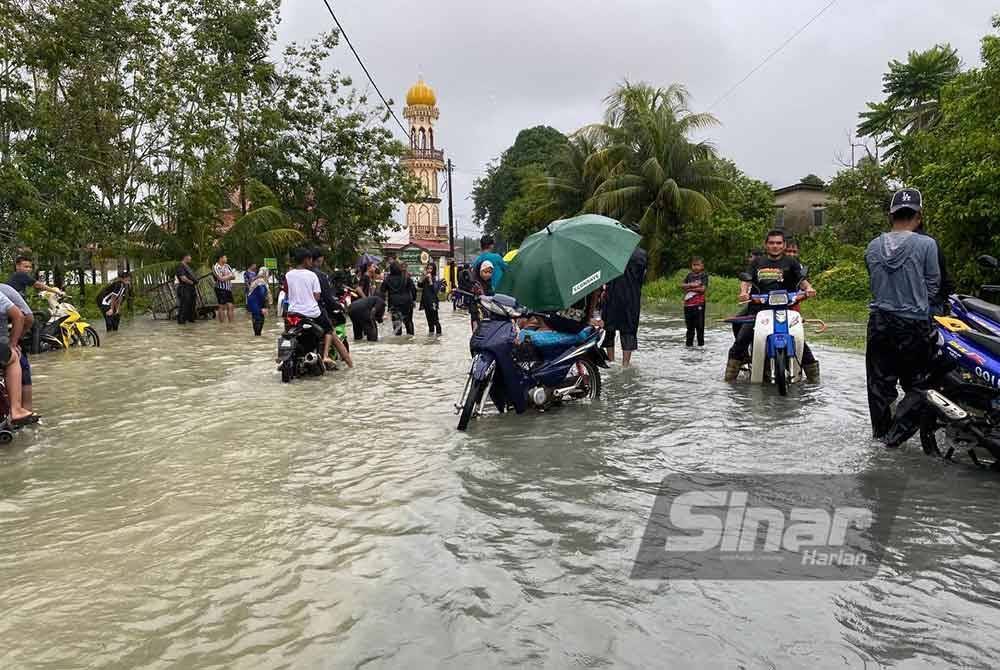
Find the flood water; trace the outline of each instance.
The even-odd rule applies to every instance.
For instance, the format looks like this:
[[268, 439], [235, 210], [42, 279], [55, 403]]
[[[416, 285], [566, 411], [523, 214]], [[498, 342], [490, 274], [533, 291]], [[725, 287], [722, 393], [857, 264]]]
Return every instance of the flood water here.
[[[821, 387], [795, 387], [790, 396], [721, 382], [728, 331], [711, 331], [704, 350], [684, 350], [682, 320], [671, 314], [645, 316], [635, 370], [610, 370], [601, 401], [540, 414], [482, 417], [461, 435], [452, 409], [468, 368], [467, 319], [445, 312], [443, 339], [415, 336], [354, 345], [356, 369], [282, 385], [272, 362], [277, 325], [255, 340], [246, 320], [227, 326], [207, 321], [181, 330], [175, 323], [140, 320], [107, 337], [101, 349], [45, 354], [35, 358], [36, 410], [45, 415], [42, 426], [23, 430], [0, 457], [0, 668], [454, 668], [537, 667], [920, 668], [1000, 666], [999, 476], [926, 458], [915, 445], [894, 454], [870, 444], [862, 354], [815, 347], [825, 376]], [[887, 473], [905, 484], [905, 496], [880, 574], [865, 582], [650, 581], [629, 579], [633, 561], [662, 477], [682, 472]], [[922, 553], [925, 542], [950, 545], [948, 552]]]

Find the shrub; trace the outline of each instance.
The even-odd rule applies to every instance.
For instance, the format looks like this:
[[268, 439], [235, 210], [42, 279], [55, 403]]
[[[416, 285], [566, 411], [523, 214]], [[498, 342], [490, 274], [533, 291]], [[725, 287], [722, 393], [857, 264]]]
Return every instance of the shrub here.
[[821, 297], [845, 300], [868, 300], [871, 295], [867, 270], [862, 262], [854, 261], [840, 261], [828, 269], [814, 276], [812, 283]]

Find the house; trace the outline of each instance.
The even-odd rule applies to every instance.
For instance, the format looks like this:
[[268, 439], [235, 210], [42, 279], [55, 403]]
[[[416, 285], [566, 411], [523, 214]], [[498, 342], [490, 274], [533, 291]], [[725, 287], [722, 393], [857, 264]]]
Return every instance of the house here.
[[826, 221], [826, 209], [830, 196], [825, 186], [807, 183], [799, 183], [794, 185], [778, 189], [773, 191], [775, 212], [774, 227], [795, 234], [807, 234], [822, 226]]

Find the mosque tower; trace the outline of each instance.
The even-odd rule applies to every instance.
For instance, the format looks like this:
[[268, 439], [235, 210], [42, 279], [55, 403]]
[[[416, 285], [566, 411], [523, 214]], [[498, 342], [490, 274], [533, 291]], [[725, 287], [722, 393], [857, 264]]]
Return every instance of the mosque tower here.
[[406, 105], [402, 114], [410, 123], [410, 148], [402, 162], [422, 185], [422, 193], [412, 202], [406, 203], [406, 222], [411, 242], [421, 241], [444, 242], [448, 240], [447, 226], [441, 226], [440, 206], [441, 202], [438, 175], [445, 169], [444, 152], [436, 147], [434, 125], [440, 115], [436, 103], [436, 94], [421, 78], [406, 94]]

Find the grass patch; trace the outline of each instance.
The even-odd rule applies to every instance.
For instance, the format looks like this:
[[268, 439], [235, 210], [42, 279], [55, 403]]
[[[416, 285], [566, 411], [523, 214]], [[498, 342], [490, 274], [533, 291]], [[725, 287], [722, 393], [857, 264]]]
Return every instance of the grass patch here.
[[[826, 323], [828, 329], [823, 333], [815, 333], [816, 328], [807, 323], [807, 337], [809, 341], [817, 341], [847, 348], [864, 349], [867, 319], [869, 310], [867, 301], [817, 297], [802, 303], [802, 315], [808, 320], [818, 319]], [[739, 278], [710, 275], [707, 298], [706, 325], [719, 326], [719, 320], [739, 313], [743, 307], [737, 301], [740, 283]], [[672, 275], [646, 284], [643, 288], [644, 301], [654, 307], [681, 310], [683, 294], [680, 285], [689, 270], [681, 270]]]

